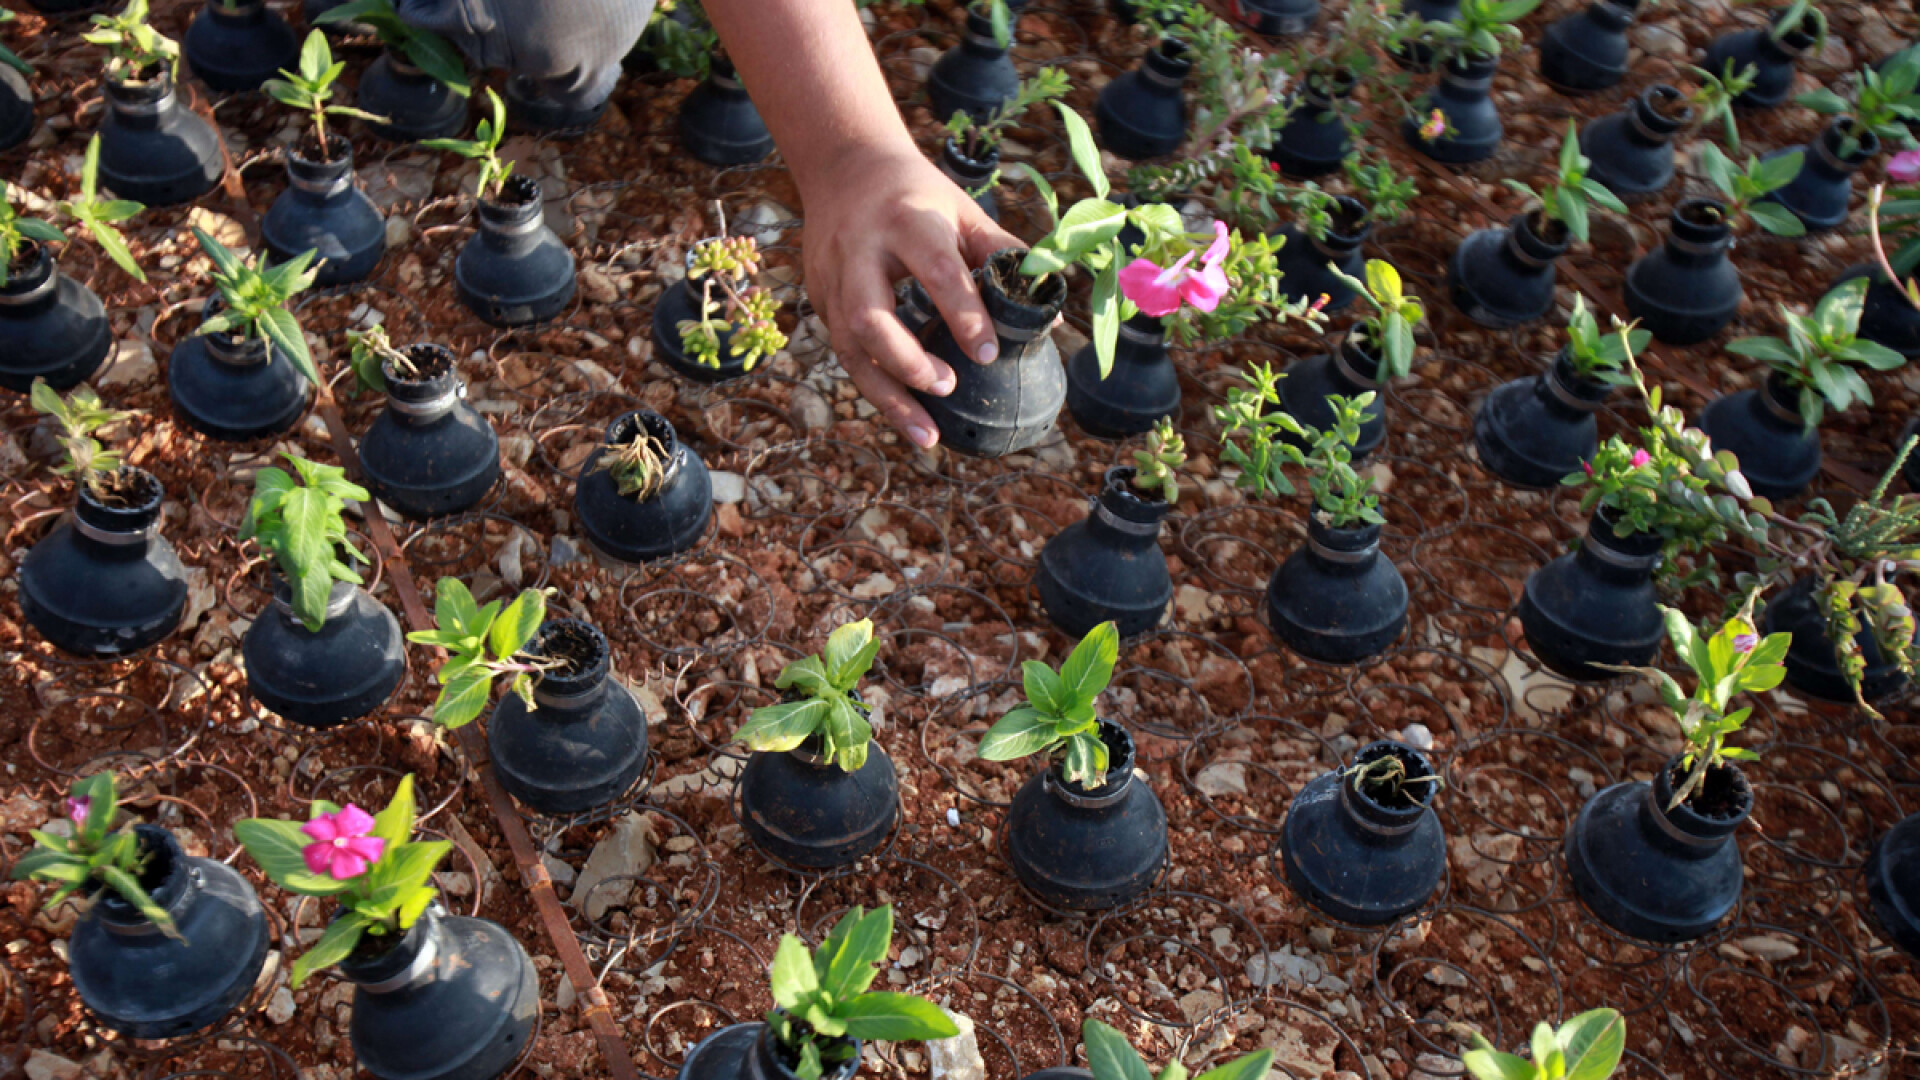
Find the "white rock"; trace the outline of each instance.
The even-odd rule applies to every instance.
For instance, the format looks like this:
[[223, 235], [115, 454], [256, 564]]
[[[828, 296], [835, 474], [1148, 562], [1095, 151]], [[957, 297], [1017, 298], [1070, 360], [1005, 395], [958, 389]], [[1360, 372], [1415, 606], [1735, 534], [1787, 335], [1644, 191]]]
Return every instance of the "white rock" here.
[[986, 1068], [978, 1047], [974, 1022], [965, 1014], [947, 1011], [959, 1030], [954, 1037], [929, 1041], [925, 1043], [932, 1080], [986, 1080]]
[[640, 814], [629, 812], [620, 819], [611, 832], [595, 845], [575, 882], [573, 898], [577, 906], [584, 900], [584, 911], [590, 919], [601, 919], [611, 907], [625, 902], [630, 890], [615, 884], [597, 889], [600, 883], [616, 877], [635, 877], [645, 873], [655, 860], [654, 838], [650, 821]]
[[1174, 606], [1177, 617], [1180, 622], [1191, 626], [1205, 622], [1212, 614], [1211, 604], [1212, 594], [1206, 590], [1192, 585], [1183, 584], [1177, 588], [1174, 597]]
[[716, 504], [725, 504], [740, 503], [745, 499], [746, 489], [744, 477], [739, 474], [721, 470], [710, 471], [713, 500]]
[[117, 354], [110, 365], [95, 381], [100, 387], [141, 384], [153, 378], [156, 373], [156, 366], [151, 344], [143, 337], [129, 336], [119, 341]]
[[82, 1080], [84, 1074], [81, 1065], [42, 1049], [35, 1049], [25, 1063], [25, 1074], [28, 1080]]
[[851, 592], [854, 597], [860, 599], [869, 599], [891, 594], [897, 587], [895, 582], [885, 574], [876, 572], [852, 588]]
[[830, 403], [811, 387], [801, 386], [794, 390], [791, 401], [795, 419], [804, 431], [823, 431], [832, 427], [833, 413]]
[[1407, 745], [1419, 750], [1432, 750], [1434, 743], [1433, 737], [1426, 725], [1415, 723], [1407, 726], [1402, 733], [1402, 741]]
[[1241, 762], [1215, 762], [1202, 769], [1194, 778], [1194, 783], [1200, 792], [1209, 796], [1222, 796], [1230, 794], [1246, 794], [1248, 790], [1246, 782], [1246, 765]]
[[293, 1019], [296, 1011], [295, 1002], [290, 989], [285, 986], [279, 986], [272, 994], [264, 1011], [269, 1021], [277, 1025], [284, 1024]]

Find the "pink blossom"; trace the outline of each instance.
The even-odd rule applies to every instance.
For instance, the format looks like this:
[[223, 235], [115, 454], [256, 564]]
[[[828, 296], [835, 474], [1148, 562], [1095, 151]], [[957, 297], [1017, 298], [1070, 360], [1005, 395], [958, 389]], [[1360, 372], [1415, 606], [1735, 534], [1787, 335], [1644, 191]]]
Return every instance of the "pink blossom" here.
[[1650, 463], [1651, 459], [1650, 453], [1644, 449], [1636, 450], [1632, 458], [1631, 463], [1634, 468], [1642, 467]]
[[1741, 654], [1751, 653], [1758, 644], [1758, 639], [1756, 635], [1751, 633], [1743, 633], [1735, 636], [1732, 643], [1735, 652]]
[[1587, 476], [1591, 477], [1595, 474], [1593, 468], [1590, 462], [1582, 461], [1582, 468]]
[[1330, 294], [1322, 292], [1318, 297], [1311, 305], [1310, 310], [1317, 313], [1323, 311], [1331, 299]]
[[1427, 120], [1419, 129], [1419, 133], [1422, 138], [1428, 140], [1437, 139], [1447, 131], [1446, 118], [1442, 110], [1436, 108], [1432, 110]]
[[1231, 286], [1221, 264], [1229, 250], [1228, 231], [1224, 223], [1215, 221], [1215, 240], [1200, 258], [1202, 269], [1197, 273], [1187, 268], [1196, 255], [1190, 251], [1165, 270], [1146, 258], [1137, 258], [1118, 273], [1121, 293], [1143, 313], [1153, 318], [1174, 314], [1183, 301], [1204, 312], [1213, 312]]
[[68, 817], [75, 826], [84, 828], [90, 814], [90, 799], [83, 797], [68, 797], [66, 801], [66, 808]]
[[370, 835], [375, 820], [363, 810], [350, 804], [335, 812], [320, 814], [301, 827], [301, 832], [316, 841], [303, 849], [303, 857], [310, 871], [344, 881], [358, 877], [366, 872], [370, 863], [380, 859], [387, 841]]
[[1908, 150], [1896, 154], [1890, 161], [1887, 168], [1889, 179], [1899, 183], [1912, 183], [1920, 180], [1920, 150]]

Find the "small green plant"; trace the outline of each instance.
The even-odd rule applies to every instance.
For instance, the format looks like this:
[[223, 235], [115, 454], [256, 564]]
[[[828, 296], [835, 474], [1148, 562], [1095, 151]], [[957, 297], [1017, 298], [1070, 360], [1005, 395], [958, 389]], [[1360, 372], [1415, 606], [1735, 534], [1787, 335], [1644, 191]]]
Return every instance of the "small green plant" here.
[[1390, 225], [1402, 219], [1409, 212], [1411, 201], [1418, 195], [1419, 189], [1413, 178], [1399, 173], [1384, 155], [1357, 149], [1343, 161], [1343, 170], [1356, 196], [1367, 206], [1370, 219], [1377, 225]]
[[1577, 294], [1567, 328], [1569, 364], [1579, 378], [1614, 386], [1630, 385], [1631, 379], [1622, 370], [1628, 358], [1643, 351], [1651, 341], [1651, 333], [1631, 325], [1621, 326], [1616, 317], [1614, 333], [1602, 334], [1595, 317], [1586, 305], [1583, 295]]
[[1856, 502], [1841, 516], [1824, 497], [1812, 499], [1798, 521], [1786, 518], [1758, 498], [1748, 503], [1776, 527], [1772, 531], [1749, 530], [1745, 537], [1762, 551], [1757, 574], [1740, 574], [1736, 580], [1742, 589], [1753, 590], [1788, 583], [1809, 574], [1814, 578], [1813, 601], [1824, 622], [1825, 635], [1859, 706], [1873, 716], [1879, 715], [1862, 694], [1868, 663], [1857, 638], [1868, 631], [1884, 661], [1911, 678], [1920, 662], [1920, 644], [1915, 641], [1916, 620], [1906, 597], [1894, 582], [1899, 575], [1920, 572], [1920, 494], [1889, 498], [1887, 492], [1920, 441], [1920, 436], [1908, 439], [1869, 496]]
[[1592, 161], [1582, 152], [1575, 123], [1569, 119], [1557, 161], [1557, 177], [1538, 193], [1526, 183], [1510, 178], [1505, 180], [1506, 185], [1536, 203], [1546, 221], [1559, 223], [1576, 242], [1587, 243], [1590, 230], [1590, 202], [1615, 213], [1626, 214], [1628, 209], [1605, 185], [1588, 176]]
[[436, 724], [455, 730], [475, 720], [485, 709], [496, 677], [510, 677], [509, 687], [531, 711], [535, 706], [533, 691], [537, 676], [562, 667], [564, 662], [522, 653], [546, 619], [547, 593], [526, 588], [505, 608], [498, 598], [481, 607], [463, 582], [452, 576], [440, 578], [435, 590], [435, 630], [409, 632], [408, 641], [444, 648], [448, 655], [435, 674], [441, 688], [431, 713]]
[[316, 254], [312, 249], [267, 269], [258, 269], [259, 257], [243, 260], [198, 226], [192, 226], [195, 237], [214, 265], [211, 276], [225, 307], [202, 320], [196, 334], [227, 333], [270, 343], [269, 359], [276, 348], [312, 384], [321, 382], [299, 321], [285, 306], [292, 298], [311, 286], [318, 272], [312, 265]]
[[1725, 60], [1722, 71], [1717, 74], [1698, 67], [1688, 66], [1699, 85], [1686, 99], [1693, 112], [1693, 126], [1703, 129], [1717, 122], [1721, 124], [1724, 138], [1729, 149], [1737, 154], [1741, 145], [1735, 104], [1738, 98], [1750, 90], [1757, 79], [1758, 67], [1750, 63], [1736, 71], [1734, 59]]
[[15, 860], [10, 872], [11, 879], [57, 885], [45, 905], [49, 910], [77, 893], [98, 885], [112, 890], [168, 936], [183, 941], [170, 915], [155, 903], [140, 881], [149, 856], [141, 851], [136, 833], [129, 827], [115, 827], [120, 814], [113, 774], [100, 773], [77, 782], [65, 802], [67, 831], [63, 836], [48, 829], [30, 830], [35, 847]]
[[1888, 146], [1914, 146], [1914, 136], [1907, 125], [1907, 121], [1920, 121], [1920, 50], [1907, 49], [1895, 54], [1879, 71], [1869, 64], [1854, 75], [1846, 97], [1825, 87], [1797, 96], [1795, 102], [1824, 115], [1850, 115], [1852, 125], [1842, 133], [1841, 156], [1850, 156], [1860, 148], [1860, 131], [1870, 131]]
[[490, 86], [486, 91], [491, 116], [479, 120], [472, 140], [445, 138], [423, 140], [419, 145], [428, 149], [451, 152], [480, 163], [475, 196], [482, 201], [499, 198], [513, 170], [513, 163], [500, 161], [498, 151], [505, 134], [506, 122], [504, 103]]
[[1810, 0], [1795, 0], [1774, 18], [1768, 32], [1770, 37], [1776, 42], [1780, 42], [1789, 34], [1797, 30], [1809, 33], [1813, 40], [1805, 52], [1809, 55], [1818, 55], [1824, 48], [1829, 32], [1829, 21], [1824, 12]]
[[83, 33], [83, 40], [106, 48], [110, 57], [106, 70], [108, 78], [121, 83], [138, 83], [164, 73], [177, 80], [180, 51], [177, 44], [148, 25], [149, 0], [129, 0], [126, 6], [118, 15], [94, 14], [89, 20], [97, 29]]
[[1517, 23], [1540, 6], [1541, 0], [1461, 0], [1458, 12], [1450, 21], [1423, 21], [1415, 32], [1418, 38], [1433, 48], [1438, 60], [1451, 62], [1472, 59], [1492, 60], [1500, 57], [1504, 45], [1519, 45], [1523, 38]]
[[644, 501], [657, 494], [665, 482], [668, 459], [666, 447], [642, 426], [626, 442], [608, 445], [596, 464], [609, 470], [619, 494], [637, 501]]
[[302, 48], [297, 71], [281, 70], [283, 78], [267, 79], [262, 88], [271, 97], [285, 105], [311, 114], [320, 161], [331, 161], [326, 123], [328, 115], [342, 116], [383, 123], [384, 118], [353, 107], [331, 104], [334, 84], [345, 69], [345, 61], [334, 62], [326, 35], [316, 28], [310, 32]]
[[1753, 711], [1750, 706], [1728, 711], [1734, 695], [1743, 692], [1761, 693], [1775, 688], [1786, 678], [1784, 660], [1791, 643], [1791, 633], [1774, 633], [1760, 639], [1755, 629], [1753, 610], [1758, 594], [1749, 592], [1738, 612], [1715, 629], [1709, 624], [1696, 628], [1681, 611], [1662, 606], [1669, 641], [1678, 657], [1696, 675], [1696, 690], [1689, 696], [1671, 676], [1658, 668], [1600, 665], [1608, 670], [1640, 674], [1654, 683], [1667, 707], [1672, 711], [1689, 746], [1680, 763], [1687, 776], [1676, 788], [1667, 809], [1679, 807], [1701, 786], [1709, 771], [1729, 760], [1758, 760], [1754, 751], [1726, 745], [1727, 738], [1740, 730]]
[[350, 347], [349, 364], [360, 387], [379, 393], [386, 393], [387, 385], [383, 370], [383, 363], [391, 363], [396, 371], [404, 375], [416, 375], [417, 370], [411, 357], [404, 351], [393, 346], [383, 324], [375, 324], [365, 331], [349, 331], [347, 335]]
[[367, 935], [395, 942], [417, 922], [439, 891], [430, 883], [435, 869], [452, 848], [448, 841], [414, 841], [416, 809], [412, 773], [403, 777], [387, 807], [374, 816], [354, 805], [340, 806], [320, 799], [312, 802], [306, 823], [255, 817], [234, 823], [235, 836], [269, 879], [287, 891], [304, 896], [335, 899], [344, 911], [329, 922], [322, 936], [291, 964], [290, 985], [297, 989], [311, 974], [347, 959]]
[[[32, 67], [9, 48], [4, 45], [0, 45], [0, 62], [14, 69], [23, 75], [31, 76], [35, 73]], [[0, 26], [17, 20], [17, 16], [14, 12], [0, 7]]]
[[800, 1080], [814, 1080], [852, 1061], [856, 1040], [916, 1041], [954, 1037], [959, 1027], [937, 1004], [912, 995], [868, 990], [891, 946], [893, 915], [891, 904], [868, 911], [858, 905], [847, 912], [811, 954], [800, 937], [784, 933], [776, 949], [770, 972], [770, 991], [776, 1007], [764, 1017], [774, 1034], [782, 1060]]
[[1223, 427], [1221, 461], [1241, 470], [1235, 486], [1262, 495], [1294, 495], [1297, 489], [1285, 470], [1289, 465], [1306, 469], [1317, 518], [1332, 528], [1349, 528], [1385, 522], [1377, 510], [1378, 494], [1372, 491], [1373, 476], [1360, 474], [1352, 465], [1352, 446], [1358, 442], [1366, 408], [1376, 399], [1371, 391], [1351, 398], [1330, 394], [1326, 399], [1335, 421], [1325, 430], [1308, 429], [1281, 408], [1277, 385], [1285, 376], [1264, 363], [1249, 367], [1245, 386], [1229, 389], [1227, 405], [1216, 407], [1215, 418]]
[[329, 596], [335, 580], [361, 584], [362, 577], [341, 555], [365, 564], [369, 560], [350, 543], [343, 514], [346, 499], [366, 503], [371, 497], [365, 489], [347, 480], [344, 468], [317, 464], [289, 452], [285, 456], [299, 478], [277, 467], [264, 467], [255, 474], [255, 491], [239, 531], [240, 540], [254, 539], [271, 558], [290, 587], [294, 614], [309, 631], [318, 632], [325, 624]]
[[970, 160], [981, 161], [998, 149], [1007, 130], [1033, 106], [1061, 100], [1070, 88], [1069, 76], [1064, 68], [1048, 66], [1037, 69], [1032, 76], [1022, 80], [1015, 96], [997, 106], [985, 119], [977, 120], [967, 110], [956, 110], [945, 127], [956, 146]]
[[[85, 226], [108, 256], [137, 281], [146, 282], [146, 276], [134, 258], [124, 237], [115, 227], [115, 223], [127, 220], [146, 209], [142, 204], [126, 200], [104, 200], [97, 196], [100, 139], [96, 133], [90, 140], [84, 157], [79, 197], [55, 204], [59, 213]], [[64, 243], [67, 238], [59, 228], [45, 221], [20, 215], [7, 200], [0, 199], [0, 288], [7, 284], [15, 261], [26, 252], [28, 243]]]
[[880, 643], [873, 638], [872, 620], [864, 619], [840, 626], [829, 635], [823, 653], [797, 660], [784, 666], [775, 685], [794, 699], [755, 709], [734, 737], [756, 752], [781, 753], [794, 750], [816, 735], [821, 739], [821, 755], [849, 774], [865, 766], [872, 735], [866, 707], [852, 697], [877, 655]]
[[[1187, 1080], [1188, 1072], [1178, 1059], [1171, 1060], [1157, 1073], [1151, 1072], [1141, 1056], [1120, 1032], [1096, 1019], [1085, 1018], [1082, 1033], [1089, 1069], [1095, 1080]], [[1255, 1051], [1202, 1073], [1196, 1080], [1265, 1080], [1274, 1064], [1274, 1052], [1271, 1048]]]
[[364, 26], [372, 30], [384, 46], [403, 55], [409, 63], [462, 97], [470, 97], [471, 90], [463, 59], [456, 48], [437, 34], [411, 26], [400, 18], [391, 0], [350, 0], [338, 6], [331, 8], [314, 18], [315, 24]]
[[1060, 760], [1066, 781], [1091, 790], [1103, 785], [1109, 761], [1108, 748], [1100, 736], [1095, 701], [1110, 681], [1118, 657], [1119, 633], [1113, 621], [1097, 625], [1078, 644], [1057, 673], [1042, 661], [1028, 660], [1021, 665], [1027, 704], [1014, 708], [993, 725], [979, 743], [978, 757], [991, 761], [1011, 761], [1041, 752]]
[[1365, 265], [1365, 280], [1361, 281], [1332, 268], [1332, 272], [1372, 307], [1374, 313], [1361, 321], [1353, 330], [1356, 343], [1370, 345], [1379, 352], [1378, 380], [1384, 382], [1408, 376], [1416, 348], [1414, 330], [1424, 319], [1424, 308], [1419, 298], [1405, 293], [1402, 279], [1396, 268], [1384, 260], [1368, 259]]
[[53, 470], [57, 475], [75, 475], [101, 502], [110, 504], [115, 501], [113, 480], [125, 463], [119, 451], [107, 449], [95, 436], [99, 430], [129, 418], [134, 413], [106, 408], [92, 389], [83, 385], [76, 388], [64, 399], [42, 378], [35, 378], [31, 388], [31, 404], [35, 410], [54, 419], [61, 429], [59, 440], [68, 460]]
[[1587, 1011], [1568, 1020], [1557, 1029], [1544, 1022], [1537, 1024], [1531, 1037], [1531, 1060], [1498, 1050], [1477, 1032], [1472, 1034], [1472, 1047], [1461, 1055], [1462, 1064], [1475, 1080], [1608, 1080], [1617, 1069], [1625, 1048], [1625, 1021], [1616, 1009], [1603, 1008]]
[[708, 78], [713, 54], [720, 44], [699, 0], [661, 0], [654, 8], [638, 46], [650, 53], [661, 69], [677, 77], [702, 81]]
[[780, 305], [772, 293], [750, 281], [760, 270], [757, 242], [750, 236], [725, 236], [725, 216], [721, 216], [722, 235], [697, 244], [687, 274], [689, 283], [699, 282], [699, 318], [680, 321], [678, 328], [686, 353], [707, 367], [720, 368], [723, 337], [729, 356], [741, 359], [743, 369], [750, 372], [762, 357], [784, 350], [789, 340], [776, 323]]
[[1783, 237], [1797, 237], [1805, 234], [1805, 225], [1785, 207], [1763, 198], [1791, 182], [1800, 172], [1806, 154], [1798, 150], [1764, 159], [1749, 155], [1744, 166], [1737, 166], [1713, 143], [1701, 143], [1698, 160], [1702, 170], [1722, 195], [1726, 217], [1735, 222], [1743, 213], [1767, 233]]
[[1787, 327], [1788, 338], [1750, 337], [1731, 342], [1727, 351], [1764, 361], [1799, 390], [1798, 408], [1807, 432], [1818, 426], [1827, 407], [1843, 412], [1857, 402], [1871, 405], [1873, 392], [1854, 366], [1864, 366], [1876, 371], [1890, 371], [1903, 365], [1906, 358], [1893, 350], [1857, 335], [1869, 278], [1857, 277], [1840, 284], [1819, 301], [1811, 315], [1800, 315], [1782, 305], [1781, 312]]
[[1172, 505], [1178, 503], [1178, 483], [1177, 472], [1187, 461], [1184, 441], [1169, 418], [1161, 418], [1146, 435], [1146, 449], [1133, 451], [1136, 471], [1131, 485], [1144, 495]]
[[1181, 42], [1191, 67], [1187, 95], [1191, 116], [1188, 139], [1168, 160], [1136, 164], [1127, 173], [1127, 190], [1142, 201], [1164, 201], [1191, 190], [1232, 162], [1236, 146], [1262, 147], [1271, 145], [1285, 124], [1292, 104], [1286, 91], [1288, 57], [1249, 48], [1234, 28], [1201, 4], [1188, 2], [1177, 6], [1178, 22], [1168, 25], [1148, 16], [1139, 23], [1142, 27], [1164, 26], [1164, 34]]

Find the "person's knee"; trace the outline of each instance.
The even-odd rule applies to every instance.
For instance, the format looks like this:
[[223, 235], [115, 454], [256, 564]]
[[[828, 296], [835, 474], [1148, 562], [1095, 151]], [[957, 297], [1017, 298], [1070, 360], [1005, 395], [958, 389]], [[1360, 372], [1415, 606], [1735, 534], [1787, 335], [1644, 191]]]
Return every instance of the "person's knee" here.
[[537, 82], [552, 96], [580, 101], [605, 99], [619, 78], [621, 62], [639, 38], [653, 6], [652, 0], [483, 0], [492, 8], [494, 19], [512, 52], [512, 70]]

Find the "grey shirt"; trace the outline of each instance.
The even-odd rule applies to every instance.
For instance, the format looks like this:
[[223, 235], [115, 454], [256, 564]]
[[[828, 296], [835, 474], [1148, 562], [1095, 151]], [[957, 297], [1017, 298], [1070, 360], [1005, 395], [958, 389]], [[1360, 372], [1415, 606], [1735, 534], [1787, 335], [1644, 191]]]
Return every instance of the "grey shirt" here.
[[620, 76], [622, 60], [638, 40], [652, 12], [655, 0], [396, 0], [397, 13], [408, 23], [443, 35], [460, 48], [477, 66], [504, 68], [533, 80], [540, 94], [566, 107], [588, 108], [608, 98]]

